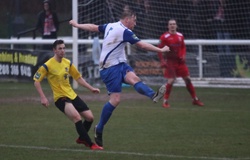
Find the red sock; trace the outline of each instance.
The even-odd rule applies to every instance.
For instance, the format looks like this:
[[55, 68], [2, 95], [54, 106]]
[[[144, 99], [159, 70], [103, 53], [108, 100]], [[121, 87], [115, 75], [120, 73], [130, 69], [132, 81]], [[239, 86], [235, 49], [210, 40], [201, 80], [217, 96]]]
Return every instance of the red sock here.
[[164, 95], [164, 99], [168, 100], [172, 89], [172, 85], [168, 83], [167, 83], [166, 87], [166, 91]]
[[195, 99], [196, 97], [196, 95], [194, 87], [192, 83], [188, 83], [187, 85], [186, 83], [186, 87], [192, 98]]

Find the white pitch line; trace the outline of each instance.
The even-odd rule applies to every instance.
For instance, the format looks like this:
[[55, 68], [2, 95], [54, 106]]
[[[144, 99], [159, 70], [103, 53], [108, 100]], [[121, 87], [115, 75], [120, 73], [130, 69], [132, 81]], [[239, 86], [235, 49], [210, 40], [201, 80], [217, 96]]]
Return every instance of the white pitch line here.
[[191, 156], [174, 155], [166, 154], [149, 154], [134, 152], [113, 151], [104, 151], [106, 150], [98, 151], [87, 150], [77, 149], [59, 148], [53, 148], [41, 146], [30, 146], [16, 145], [12, 145], [0, 144], [0, 147], [5, 148], [17, 148], [28, 149], [39, 150], [58, 151], [77, 152], [85, 152], [89, 153], [94, 152], [99, 153], [123, 155], [132, 155], [136, 156], [153, 157], [161, 157], [176, 158], [191, 159], [195, 159], [214, 160], [250, 160], [250, 157], [240, 158], [233, 158], [211, 157], [207, 157], [201, 156], [203, 157]]

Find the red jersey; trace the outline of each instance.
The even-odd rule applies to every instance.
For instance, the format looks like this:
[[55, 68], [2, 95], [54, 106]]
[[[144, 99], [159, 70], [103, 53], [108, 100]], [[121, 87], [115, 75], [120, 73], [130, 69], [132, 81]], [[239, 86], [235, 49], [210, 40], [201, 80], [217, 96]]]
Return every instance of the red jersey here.
[[160, 48], [167, 46], [170, 48], [170, 52], [166, 53], [167, 54], [162, 55], [162, 53], [158, 53], [160, 60], [167, 59], [169, 61], [184, 62], [183, 60], [185, 59], [186, 53], [186, 47], [184, 41], [184, 37], [181, 33], [177, 32], [174, 34], [168, 33], [170, 32], [166, 32], [160, 36], [160, 42], [158, 46]]

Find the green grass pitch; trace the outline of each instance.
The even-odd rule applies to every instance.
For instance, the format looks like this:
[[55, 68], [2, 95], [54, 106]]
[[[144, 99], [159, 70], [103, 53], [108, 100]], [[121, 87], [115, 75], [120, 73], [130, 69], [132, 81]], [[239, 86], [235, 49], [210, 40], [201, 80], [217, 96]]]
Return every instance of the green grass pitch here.
[[[206, 105], [202, 107], [193, 106], [190, 96], [184, 87], [174, 87], [170, 99], [171, 108], [165, 109], [161, 107], [161, 102], [155, 104], [148, 98], [138, 94], [132, 87], [124, 88], [122, 96], [122, 102], [114, 112], [104, 131], [104, 151], [92, 151], [84, 146], [74, 143], [77, 136], [74, 125], [55, 107], [51, 98], [52, 94], [50, 89], [46, 83], [42, 83], [46, 93], [49, 98], [51, 103], [48, 110], [40, 104], [38, 95], [32, 83], [22, 83], [0, 82], [0, 160], [74, 160], [78, 159], [85, 160], [246, 160], [250, 158], [250, 89], [202, 88], [196, 88], [197, 94]], [[103, 104], [109, 99], [103, 87], [100, 95], [95, 95], [84, 89], [78, 89], [76, 92], [85, 100], [95, 116], [95, 120], [89, 134], [93, 140], [93, 127], [98, 122]]]

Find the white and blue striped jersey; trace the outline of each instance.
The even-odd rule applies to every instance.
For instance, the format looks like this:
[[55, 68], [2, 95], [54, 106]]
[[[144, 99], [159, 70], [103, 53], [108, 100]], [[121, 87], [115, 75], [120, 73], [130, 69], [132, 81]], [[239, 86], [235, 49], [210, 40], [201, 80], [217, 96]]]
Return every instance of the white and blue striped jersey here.
[[131, 31], [131, 30], [126, 27], [119, 21], [118, 22], [101, 25], [100, 24], [98, 28], [100, 32], [104, 33], [104, 38], [102, 46], [102, 49], [99, 62], [100, 66], [100, 69], [107, 68], [116, 65], [120, 63], [127, 62], [125, 51], [126, 42], [129, 42], [130, 44], [134, 44], [141, 40]]

